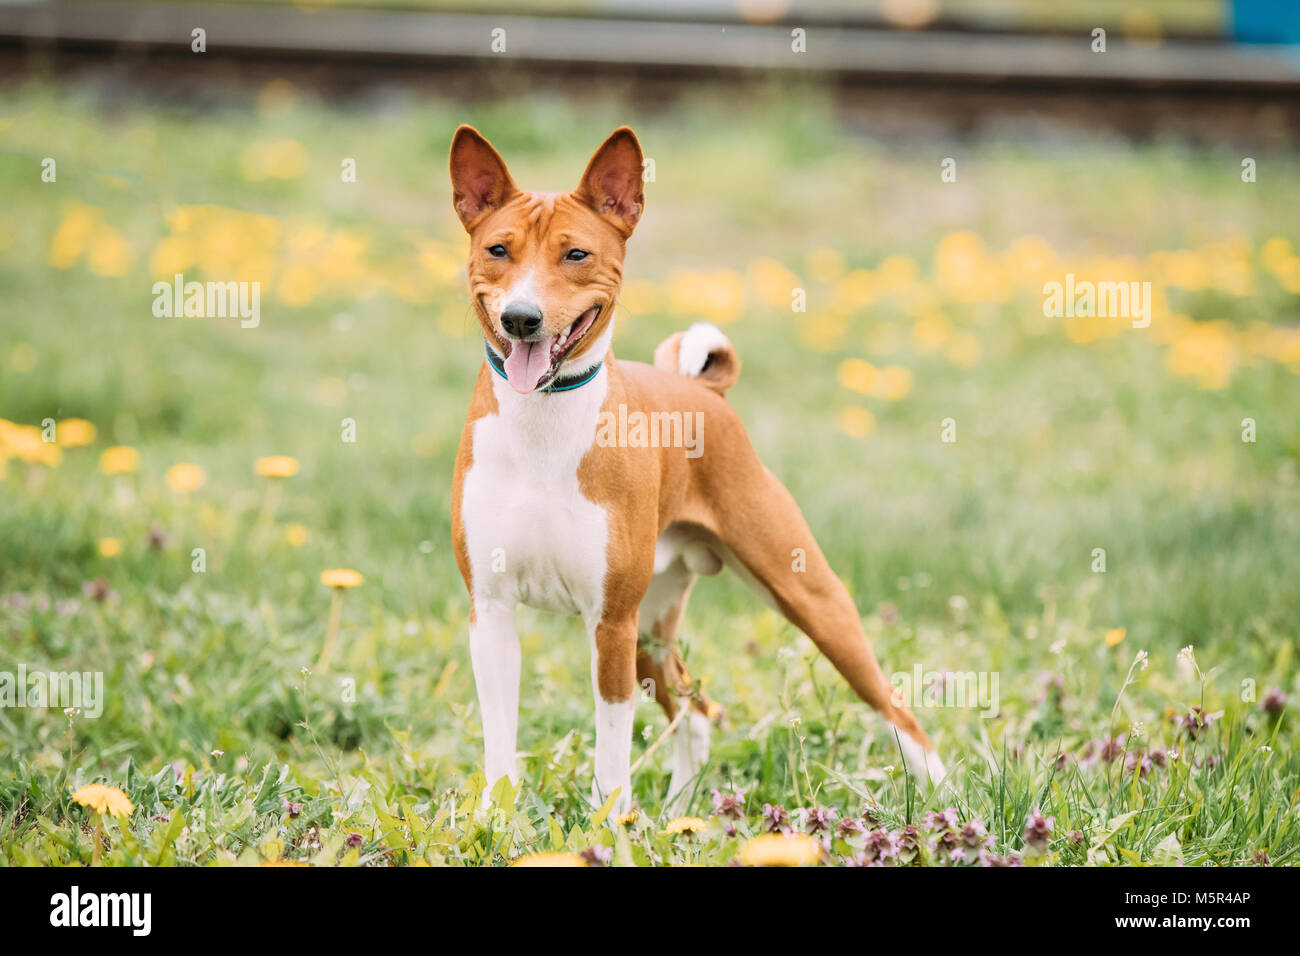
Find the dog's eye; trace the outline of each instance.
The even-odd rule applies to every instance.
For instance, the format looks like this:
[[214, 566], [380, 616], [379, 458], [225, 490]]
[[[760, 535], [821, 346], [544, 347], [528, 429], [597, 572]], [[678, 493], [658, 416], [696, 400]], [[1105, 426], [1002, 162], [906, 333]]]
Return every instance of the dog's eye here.
[[503, 259], [507, 257], [507, 251], [505, 246], [501, 244], [496, 244], [488, 247], [487, 251], [491, 257], [498, 259]]
[[579, 249], [572, 249], [567, 252], [565, 259], [566, 261], [577, 262], [583, 261], [590, 256], [589, 252]]

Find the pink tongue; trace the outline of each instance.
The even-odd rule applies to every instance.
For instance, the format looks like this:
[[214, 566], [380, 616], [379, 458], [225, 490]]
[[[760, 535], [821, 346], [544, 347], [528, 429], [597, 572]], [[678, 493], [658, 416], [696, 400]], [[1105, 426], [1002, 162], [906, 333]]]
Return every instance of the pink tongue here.
[[552, 337], [542, 341], [532, 342], [513, 342], [510, 354], [505, 360], [504, 365], [509, 383], [519, 394], [527, 394], [536, 389], [538, 383], [550, 368], [550, 353], [556, 337]]

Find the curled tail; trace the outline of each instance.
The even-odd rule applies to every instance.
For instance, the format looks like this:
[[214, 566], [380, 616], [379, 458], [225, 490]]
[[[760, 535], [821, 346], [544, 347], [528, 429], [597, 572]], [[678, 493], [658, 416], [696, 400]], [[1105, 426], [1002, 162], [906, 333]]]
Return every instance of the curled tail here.
[[655, 350], [653, 363], [655, 367], [697, 380], [701, 384], [722, 395], [738, 380], [741, 363], [729, 340], [715, 325], [705, 322], [694, 323], [686, 332], [678, 332], [662, 342]]

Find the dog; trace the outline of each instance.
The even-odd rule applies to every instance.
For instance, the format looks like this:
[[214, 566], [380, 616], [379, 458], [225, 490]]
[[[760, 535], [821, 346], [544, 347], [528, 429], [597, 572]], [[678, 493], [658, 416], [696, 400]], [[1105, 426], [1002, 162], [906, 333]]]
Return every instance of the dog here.
[[[696, 577], [730, 568], [815, 643], [859, 695], [893, 725], [906, 765], [921, 780], [939, 781], [945, 767], [911, 712], [891, 691], [864, 633], [854, 602], [827, 562], [788, 490], [762, 465], [725, 393], [738, 379], [740, 362], [728, 339], [714, 326], [700, 322], [657, 347], [652, 365], [615, 359], [611, 345], [626, 244], [644, 212], [642, 147], [629, 127], [616, 129], [592, 156], [576, 190], [559, 194], [533, 193], [518, 188], [497, 150], [471, 126], [460, 126], [450, 148], [454, 208], [469, 236], [468, 283], [485, 350], [459, 446], [453, 479], [451, 527], [456, 561], [470, 597], [470, 650], [483, 728], [487, 793], [502, 776], [517, 784], [516, 743], [521, 654], [513, 617], [518, 604], [582, 617], [590, 643], [596, 726], [594, 795], [623, 813], [631, 804], [630, 756], [637, 695], [646, 680], [671, 722], [686, 707], [674, 733], [673, 763], [667, 798], [670, 806], [688, 792], [707, 757], [711, 720], [719, 712], [686, 671], [675, 638]], [[697, 423], [695, 455], [674, 442], [674, 427], [643, 428], [646, 421]], [[642, 428], [624, 427], [635, 415]]]

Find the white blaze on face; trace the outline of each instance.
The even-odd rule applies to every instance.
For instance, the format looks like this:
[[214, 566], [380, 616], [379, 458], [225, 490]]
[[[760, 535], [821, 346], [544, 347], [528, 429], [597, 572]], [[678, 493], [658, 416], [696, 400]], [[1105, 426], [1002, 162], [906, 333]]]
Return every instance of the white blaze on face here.
[[510, 308], [516, 306], [537, 311], [544, 316], [545, 312], [537, 292], [535, 280], [535, 270], [530, 270], [499, 296], [498, 304], [498, 317]]
[[[524, 341], [512, 340], [509, 355], [505, 357], [504, 367], [510, 384], [521, 394], [527, 394], [535, 390], [550, 369], [552, 360], [552, 350], [557, 343], [557, 335], [538, 341]], [[499, 316], [512, 308], [520, 308], [546, 315], [537, 295], [535, 280], [535, 270], [530, 270], [499, 298]]]

